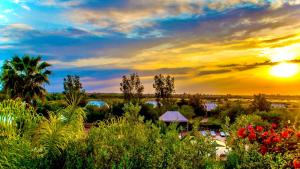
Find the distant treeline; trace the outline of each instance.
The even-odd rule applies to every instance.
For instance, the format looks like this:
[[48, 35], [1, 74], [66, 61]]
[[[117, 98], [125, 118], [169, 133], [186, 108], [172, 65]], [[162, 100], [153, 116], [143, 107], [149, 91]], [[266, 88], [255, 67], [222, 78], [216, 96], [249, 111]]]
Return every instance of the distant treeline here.
[[[253, 99], [253, 95], [230, 95], [232, 94], [225, 95], [221, 95], [203, 94], [198, 94], [204, 99], [210, 100], [223, 99]], [[91, 99], [111, 98], [118, 98], [122, 99], [123, 98], [123, 94], [121, 93], [87, 93], [87, 96]], [[296, 100], [300, 100], [300, 95], [265, 95], [267, 99], [279, 99]], [[173, 94], [172, 97], [175, 98], [187, 98], [192, 95], [197, 95], [195, 94], [189, 94], [183, 93], [185, 94]], [[143, 94], [142, 98], [155, 98], [155, 94]], [[58, 92], [56, 93], [50, 93], [47, 95], [58, 95], [63, 93]]]

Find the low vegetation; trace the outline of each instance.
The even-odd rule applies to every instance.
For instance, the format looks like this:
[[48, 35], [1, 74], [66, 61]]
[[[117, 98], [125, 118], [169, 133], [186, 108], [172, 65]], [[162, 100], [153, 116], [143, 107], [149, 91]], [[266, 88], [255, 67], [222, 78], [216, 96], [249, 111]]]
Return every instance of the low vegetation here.
[[[180, 99], [174, 97], [174, 79], [170, 76], [156, 75], [154, 81], [155, 95], [147, 97], [141, 94], [144, 88], [137, 74], [133, 74], [128, 77], [124, 76], [120, 85], [124, 95], [110, 95], [86, 94], [78, 76], [70, 75], [64, 79], [64, 93], [39, 95], [28, 88], [20, 89], [21, 93], [16, 94], [14, 90], [16, 86], [8, 77], [11, 68], [6, 65], [21, 64], [20, 68], [14, 73], [15, 78], [24, 84], [24, 79], [33, 78], [31, 74], [19, 73], [24, 71], [28, 58], [20, 58], [16, 57], [11, 61], [7, 61], [2, 71], [1, 82], [5, 85], [0, 104], [0, 168], [53, 168], [57, 169], [78, 168], [172, 168], [232, 169], [236, 168], [245, 169], [249, 168], [272, 169], [300, 168], [300, 132], [298, 114], [285, 108], [273, 108], [264, 94], [257, 95], [248, 103], [221, 97], [214, 100], [219, 105], [215, 109], [208, 111], [205, 106], [206, 101], [203, 95], [181, 95]], [[167, 124], [158, 121], [160, 115], [169, 110], [177, 110], [190, 120], [189, 129], [183, 132], [183, 126], [177, 123]], [[226, 148], [228, 152], [224, 158], [217, 155], [218, 144], [212, 136], [204, 136], [198, 131], [210, 129], [226, 132]], [[48, 80], [46, 67], [50, 65], [43, 62], [39, 58], [29, 58], [38, 73], [44, 72], [43, 80], [31, 81], [36, 88], [44, 91], [41, 87]], [[89, 100], [99, 99], [99, 97], [108, 104], [104, 107], [88, 104]], [[157, 106], [145, 103], [150, 100], [154, 99], [158, 102]], [[26, 66], [26, 70], [32, 69]], [[19, 66], [13, 66], [14, 69]]]

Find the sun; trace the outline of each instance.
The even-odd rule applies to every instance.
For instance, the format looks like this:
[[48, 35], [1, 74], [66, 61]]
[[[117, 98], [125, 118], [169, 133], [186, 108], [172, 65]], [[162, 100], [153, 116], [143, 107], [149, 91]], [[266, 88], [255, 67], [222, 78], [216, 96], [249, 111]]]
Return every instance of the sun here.
[[276, 65], [271, 68], [270, 73], [273, 76], [283, 78], [288, 78], [292, 77], [298, 73], [299, 72], [299, 68], [297, 64], [289, 63], [281, 63], [277, 65]]

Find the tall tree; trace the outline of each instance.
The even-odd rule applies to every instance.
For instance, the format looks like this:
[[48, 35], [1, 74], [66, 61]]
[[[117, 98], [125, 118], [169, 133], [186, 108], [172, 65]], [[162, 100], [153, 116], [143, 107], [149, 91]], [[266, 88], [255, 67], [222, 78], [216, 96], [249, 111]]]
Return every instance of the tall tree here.
[[136, 73], [132, 73], [134, 74], [130, 74], [129, 77], [125, 76], [125, 74], [122, 78], [122, 82], [120, 84], [120, 90], [123, 92], [124, 98], [127, 101], [139, 101], [142, 97], [144, 89], [144, 87], [141, 82], [138, 74]]
[[82, 84], [80, 81], [80, 77], [77, 75], [66, 75], [68, 76], [64, 78], [64, 92], [63, 92], [65, 96], [68, 103], [69, 104], [73, 104], [77, 105], [79, 104], [83, 105], [85, 104], [85, 100], [86, 96], [85, 91], [83, 88]]
[[35, 105], [36, 103], [36, 99], [40, 99], [44, 100], [46, 94], [46, 90], [43, 86], [45, 83], [49, 85], [49, 81], [48, 76], [52, 73], [47, 68], [51, 65], [46, 62], [42, 62], [41, 56], [33, 57], [26, 55], [23, 57], [15, 56], [10, 60], [6, 60], [3, 66], [1, 78], [2, 84], [4, 91], [8, 93], [10, 97], [14, 99], [19, 97], [28, 103]]
[[271, 108], [271, 103], [267, 100], [265, 95], [263, 94], [257, 94], [259, 95], [254, 95], [254, 98], [251, 106], [254, 112], [255, 111], [269, 111]]
[[200, 94], [194, 94], [196, 95], [191, 95], [189, 98], [188, 104], [193, 107], [196, 115], [201, 116], [207, 116], [207, 112], [206, 109], [205, 104]]
[[161, 74], [154, 76], [154, 82], [153, 87], [155, 90], [155, 95], [158, 102], [163, 101], [168, 101], [172, 96], [172, 95], [175, 91], [174, 81], [174, 77], [172, 77], [169, 75], [165, 76]]

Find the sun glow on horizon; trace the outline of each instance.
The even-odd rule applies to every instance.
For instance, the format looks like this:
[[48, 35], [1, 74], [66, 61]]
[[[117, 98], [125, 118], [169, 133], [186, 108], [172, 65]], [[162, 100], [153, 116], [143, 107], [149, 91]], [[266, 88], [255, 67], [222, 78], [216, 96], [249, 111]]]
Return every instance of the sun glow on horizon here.
[[281, 63], [272, 67], [270, 71], [270, 74], [273, 76], [283, 78], [288, 78], [292, 77], [298, 73], [299, 71], [299, 66], [297, 64], [291, 63], [283, 63], [285, 62]]

